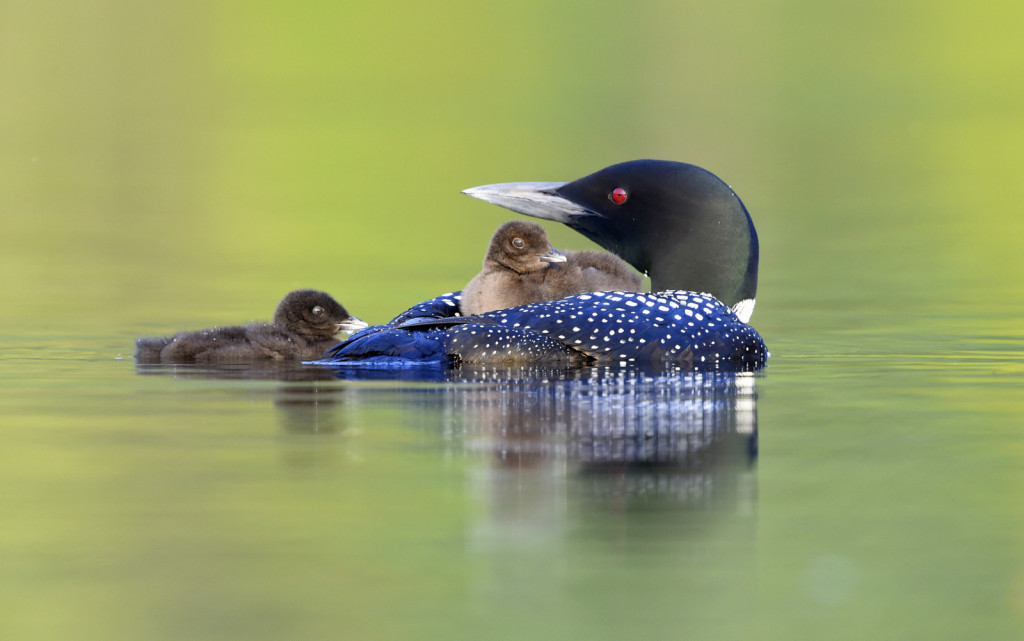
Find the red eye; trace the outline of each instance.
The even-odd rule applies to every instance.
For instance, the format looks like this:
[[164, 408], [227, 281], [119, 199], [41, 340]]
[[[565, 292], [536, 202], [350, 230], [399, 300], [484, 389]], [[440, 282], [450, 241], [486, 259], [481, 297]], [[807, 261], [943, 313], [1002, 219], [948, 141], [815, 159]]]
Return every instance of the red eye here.
[[609, 195], [609, 199], [614, 203], [620, 205], [627, 201], [628, 195], [625, 189], [621, 188], [615, 188]]

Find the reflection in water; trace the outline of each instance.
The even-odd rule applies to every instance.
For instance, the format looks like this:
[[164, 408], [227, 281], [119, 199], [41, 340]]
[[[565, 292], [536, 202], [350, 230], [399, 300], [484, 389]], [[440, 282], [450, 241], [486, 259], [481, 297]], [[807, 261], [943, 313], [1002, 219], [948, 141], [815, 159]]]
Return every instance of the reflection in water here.
[[318, 384], [332, 382], [336, 378], [328, 371], [310, 367], [294, 362], [257, 362], [253, 363], [184, 364], [136, 364], [136, 372], [140, 375], [156, 375], [180, 378], [223, 380], [279, 381], [286, 384], [273, 388], [273, 403], [278, 410], [282, 429], [289, 433], [330, 433], [345, 430], [344, 414], [339, 418], [334, 411], [343, 400], [346, 393], [345, 388], [330, 384]]
[[136, 374], [144, 375], [168, 376], [174, 378], [189, 378], [231, 380], [322, 381], [333, 380], [334, 376], [321, 369], [307, 366], [295, 361], [257, 361], [259, 362], [166, 364], [160, 363], [151, 364], [143, 363], [136, 363]]
[[757, 454], [756, 379], [752, 375], [645, 372], [634, 369], [598, 368], [536, 376], [536, 372], [472, 372], [467, 379], [491, 381], [447, 392], [450, 439], [468, 450], [485, 453], [490, 464], [480, 471], [474, 483], [483, 490], [482, 498], [490, 508], [490, 535], [501, 539], [520, 528], [548, 530], [553, 515], [563, 512], [563, 506], [584, 499], [614, 510], [653, 505], [721, 510], [750, 514], [756, 494], [753, 464]]
[[[310, 369], [252, 370], [252, 378], [281, 380], [274, 384], [227, 385], [228, 390], [268, 390], [282, 427], [281, 459], [291, 472], [358, 473], [361, 444], [374, 441], [374, 455], [359, 464], [385, 465], [367, 475], [378, 480], [354, 491], [368, 491], [364, 515], [405, 513], [410, 482], [424, 489], [419, 510], [431, 511], [432, 488], [448, 493], [452, 459], [466, 469], [455, 502], [461, 509], [456, 533], [443, 543], [417, 540], [417, 522], [399, 536], [401, 559], [411, 549], [432, 558], [449, 543], [459, 547], [454, 567], [470, 568], [460, 589], [476, 621], [502, 620], [513, 603], [524, 625], [547, 616], [591, 618], [598, 611], [623, 637], [647, 616], [639, 613], [661, 611], [688, 621], [703, 617], [709, 603], [751, 602], [752, 542], [755, 538], [757, 423], [755, 376], [605, 368], [571, 370], [499, 369], [430, 370], [398, 381], [375, 370], [338, 371]], [[165, 374], [243, 379], [240, 368], [166, 368]], [[403, 449], [401, 458], [382, 456], [378, 446], [407, 448], [409, 439], [394, 440], [395, 432], [414, 437], [415, 450]], [[331, 509], [351, 509], [360, 500], [349, 495]], [[390, 465], [411, 463], [411, 476]], [[581, 588], [591, 596], [578, 600]]]
[[[749, 374], [698, 374], [670, 369], [657, 371], [610, 367], [559, 370], [532, 368], [478, 368], [406, 370], [396, 382], [395, 372], [359, 368], [336, 370], [291, 363], [201, 365], [138, 365], [138, 374], [235, 380], [245, 379], [282, 381], [272, 394], [286, 433], [331, 433], [366, 419], [364, 412], [384, 407], [400, 411], [405, 427], [439, 433], [449, 451], [483, 453], [495, 478], [484, 484], [502, 487], [496, 477], [509, 473], [518, 476], [519, 490], [531, 470], [548, 479], [541, 494], [550, 494], [551, 484], [571, 473], [578, 490], [592, 497], [605, 496], [627, 501], [663, 499], [691, 506], [746, 502], [754, 493], [744, 489], [757, 453], [756, 376]], [[345, 402], [351, 406], [338, 417], [334, 411]]]
[[291, 385], [280, 388], [274, 395], [274, 405], [278, 409], [282, 429], [289, 433], [298, 434], [321, 434], [342, 431], [347, 427], [344, 413], [337, 417], [335, 410], [344, 400], [346, 391], [342, 388], [311, 385]]
[[752, 375], [671, 373], [651, 374], [633, 369], [595, 368], [571, 371], [554, 376], [521, 371], [510, 377], [494, 372], [473, 372], [473, 380], [494, 380], [489, 385], [467, 388], [451, 400], [466, 414], [465, 428], [469, 439], [484, 437], [487, 447], [503, 458], [526, 463], [531, 457], [568, 459], [593, 466], [607, 464], [698, 466], [705, 463], [728, 441], [752, 458], [756, 451], [756, 422]]
[[[724, 582], [733, 596], [751, 598], [743, 586], [753, 563], [748, 553], [755, 523], [757, 428], [755, 377], [603, 368], [561, 372], [463, 371], [459, 385], [449, 385], [439, 394], [446, 410], [443, 430], [450, 447], [483, 454], [484, 464], [470, 468], [466, 492], [481, 509], [466, 530], [466, 542], [484, 569], [473, 575], [474, 606], [496, 617], [502, 613], [493, 603], [524, 602], [537, 612], [573, 610], [575, 600], [565, 597], [590, 588], [580, 583], [580, 576], [602, 577], [593, 584], [602, 616], [611, 621], [634, 621], [638, 612], [656, 612], [658, 599], [612, 577], [632, 577], [636, 567], [649, 567], [647, 576], [668, 593], [709, 594]], [[652, 558], [662, 559], [656, 569], [646, 566]]]

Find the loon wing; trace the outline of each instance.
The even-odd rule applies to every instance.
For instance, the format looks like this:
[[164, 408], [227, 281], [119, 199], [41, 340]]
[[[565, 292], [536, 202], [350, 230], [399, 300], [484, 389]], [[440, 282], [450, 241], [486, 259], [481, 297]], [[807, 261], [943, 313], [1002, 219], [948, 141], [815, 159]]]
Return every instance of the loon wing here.
[[657, 293], [597, 292], [483, 314], [506, 325], [542, 333], [598, 362], [639, 363], [674, 363], [701, 371], [752, 371], [764, 366], [768, 354], [760, 335], [750, 326], [742, 322], [733, 311], [711, 295], [684, 291], [671, 290]]
[[754, 371], [764, 366], [768, 353], [761, 338], [753, 328], [739, 320], [729, 308], [710, 295], [676, 291], [647, 294], [627, 292], [598, 292], [485, 313], [477, 316], [458, 316], [458, 293], [446, 294], [408, 309], [386, 325], [368, 328], [327, 352], [320, 363], [402, 367], [415, 364], [456, 365], [467, 363], [510, 365], [527, 363], [572, 366], [594, 363], [672, 363], [698, 371]]
[[400, 329], [435, 329], [462, 325], [477, 324], [498, 324], [498, 321], [477, 315], [459, 316], [444, 318], [422, 317], [414, 317], [402, 321], [394, 326]]

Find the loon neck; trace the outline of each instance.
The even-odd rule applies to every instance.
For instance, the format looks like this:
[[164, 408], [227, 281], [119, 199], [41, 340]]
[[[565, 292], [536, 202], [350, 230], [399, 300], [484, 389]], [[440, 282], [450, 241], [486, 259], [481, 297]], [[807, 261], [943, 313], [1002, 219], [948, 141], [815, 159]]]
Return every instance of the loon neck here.
[[756, 296], [759, 249], [756, 232], [742, 203], [733, 194], [732, 198], [706, 204], [698, 211], [690, 211], [677, 218], [666, 218], [658, 233], [649, 233], [639, 242], [637, 262], [642, 263], [651, 279], [652, 291], [685, 290], [709, 293], [730, 306]]

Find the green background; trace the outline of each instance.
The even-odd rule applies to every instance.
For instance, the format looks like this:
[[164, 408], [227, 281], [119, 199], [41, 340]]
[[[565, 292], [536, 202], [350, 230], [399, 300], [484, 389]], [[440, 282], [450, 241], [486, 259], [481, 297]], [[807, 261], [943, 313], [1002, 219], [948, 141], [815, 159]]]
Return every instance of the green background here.
[[[1018, 241], [1022, 236], [1020, 150], [1024, 145], [1022, 58], [1012, 2], [981, 9], [950, 3], [868, 3], [726, 2], [709, 9], [698, 3], [442, 3], [438, 4], [250, 3], [88, 3], [7, 3], [3, 11], [3, 143], [0, 200], [3, 213], [4, 318], [19, 318], [43, 296], [80, 318], [127, 327], [166, 317], [165, 327], [269, 314], [280, 295], [297, 286], [322, 287], [371, 320], [382, 321], [407, 302], [463, 286], [478, 266], [490, 232], [508, 215], [460, 195], [460, 189], [489, 182], [572, 179], [614, 162], [643, 157], [681, 160], [707, 167], [733, 185], [752, 212], [763, 239], [759, 325], [769, 336], [782, 334], [778, 315], [800, 304], [924, 308], [1020, 297]], [[557, 246], [586, 244], [568, 229], [551, 229]]]

